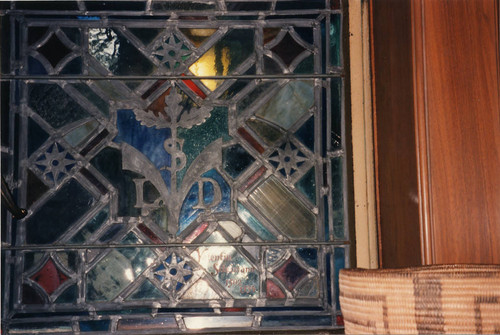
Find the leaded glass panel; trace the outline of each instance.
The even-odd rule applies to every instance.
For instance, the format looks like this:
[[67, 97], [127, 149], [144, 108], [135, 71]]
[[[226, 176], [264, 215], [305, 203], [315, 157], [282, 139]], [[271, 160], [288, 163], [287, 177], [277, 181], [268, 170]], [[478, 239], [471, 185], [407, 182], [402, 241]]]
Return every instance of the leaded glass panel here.
[[2, 41], [2, 173], [15, 201], [28, 212], [26, 216], [14, 218], [2, 207], [2, 326], [5, 333], [61, 332], [192, 332], [202, 329], [334, 329], [342, 326], [338, 301], [338, 270], [349, 265], [349, 239], [347, 221], [342, 24], [345, 13], [337, 1], [321, 0], [105, 1], [77, 1], [55, 2], [3, 2], [1, 11]]

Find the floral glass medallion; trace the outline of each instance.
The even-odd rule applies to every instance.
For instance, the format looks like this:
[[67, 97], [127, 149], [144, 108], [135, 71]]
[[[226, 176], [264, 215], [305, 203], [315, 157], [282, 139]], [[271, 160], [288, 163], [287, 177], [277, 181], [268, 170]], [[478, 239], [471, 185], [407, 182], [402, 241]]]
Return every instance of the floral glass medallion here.
[[49, 2], [2, 2], [0, 7], [1, 43], [1, 120], [2, 176], [16, 204], [27, 210], [24, 217], [14, 217], [2, 205], [2, 333], [172, 333], [228, 330], [331, 329], [342, 328], [338, 294], [338, 270], [349, 266], [350, 239], [348, 226], [345, 123], [344, 119], [343, 8], [327, 0], [90, 1], [85, 0]]

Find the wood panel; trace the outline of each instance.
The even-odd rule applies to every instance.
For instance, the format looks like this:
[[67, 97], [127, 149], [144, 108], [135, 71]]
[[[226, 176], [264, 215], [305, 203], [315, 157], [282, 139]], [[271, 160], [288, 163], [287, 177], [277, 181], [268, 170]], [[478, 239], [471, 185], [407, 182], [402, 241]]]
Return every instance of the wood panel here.
[[408, 0], [380, 1], [372, 0], [372, 64], [375, 107], [376, 168], [379, 229], [382, 265], [386, 267], [446, 263], [500, 263], [500, 83], [499, 0]]
[[410, 1], [386, 0], [371, 2], [373, 87], [374, 107], [374, 123], [376, 159], [377, 207], [379, 230], [379, 262], [382, 267], [396, 267], [421, 264], [419, 221], [417, 197], [418, 192], [416, 154], [414, 130], [411, 37]]
[[425, 82], [430, 186], [432, 263], [443, 263], [469, 262], [476, 263], [500, 263], [500, 138], [499, 73], [498, 0], [457, 0], [447, 1], [422, 1], [422, 31], [424, 44]]

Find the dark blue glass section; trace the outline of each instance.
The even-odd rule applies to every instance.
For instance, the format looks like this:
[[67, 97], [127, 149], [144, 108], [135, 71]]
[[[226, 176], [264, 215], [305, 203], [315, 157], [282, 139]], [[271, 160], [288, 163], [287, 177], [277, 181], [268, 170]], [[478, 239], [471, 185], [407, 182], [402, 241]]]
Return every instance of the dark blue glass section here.
[[317, 268], [317, 249], [315, 248], [296, 248], [297, 252], [308, 265], [312, 267]]
[[332, 317], [327, 315], [301, 315], [287, 316], [269, 315], [262, 317], [261, 326], [264, 327], [272, 327], [295, 326], [332, 326]]
[[108, 331], [109, 329], [110, 324], [110, 320], [94, 320], [92, 321], [80, 321], [79, 326], [80, 324], [80, 331], [84, 332], [101, 331]]
[[45, 68], [40, 61], [32, 57], [28, 57], [28, 73], [31, 75], [43, 75], [47, 74], [47, 72]]
[[224, 148], [222, 153], [223, 165], [224, 170], [234, 179], [235, 179], [248, 167], [252, 164], [255, 160], [241, 145], [237, 144], [232, 146]]
[[118, 191], [118, 216], [132, 216], [137, 217], [140, 213], [140, 209], [135, 208], [136, 200], [136, 187], [133, 179], [138, 178], [142, 178], [142, 176], [136, 173], [122, 170], [122, 155], [120, 151], [116, 149], [107, 147], [103, 150], [91, 160], [91, 164], [106, 178], [109, 180]]
[[82, 71], [82, 59], [79, 57], [77, 57], [72, 60], [68, 62], [60, 72], [60, 74], [80, 74]]
[[88, 116], [88, 113], [67, 94], [60, 86], [52, 84], [45, 84], [36, 83], [28, 85], [28, 98], [30, 107], [53, 127], [58, 128]]
[[157, 28], [129, 28], [130, 31], [136, 36], [146, 45], [147, 45], [154, 40], [163, 29]]
[[341, 248], [339, 247], [335, 249], [334, 253], [335, 273], [334, 283], [335, 287], [335, 296], [337, 309], [340, 309], [339, 294], [339, 274], [340, 270], [345, 268], [346, 263], [345, 262], [345, 248]]
[[327, 286], [327, 296], [328, 304], [330, 305], [332, 304], [332, 300], [331, 283], [332, 279], [331, 262], [330, 264], [331, 259], [331, 255], [332, 254], [328, 253], [325, 258]]
[[28, 158], [35, 151], [48, 139], [49, 135], [34, 121], [30, 118], [28, 120]]
[[93, 11], [143, 11], [145, 8], [145, 1], [85, 1], [85, 5], [88, 11]]
[[77, 10], [79, 9], [76, 1], [53, 1], [55, 2], [47, 1], [17, 1], [16, 4], [16, 9], [37, 10]]
[[71, 179], [49, 200], [32, 216], [26, 222], [26, 239], [27, 243], [43, 244], [55, 242], [68, 228], [93, 206], [94, 202], [92, 195], [75, 180]]
[[341, 156], [336, 158], [332, 159], [331, 166], [331, 175], [332, 183], [331, 187], [332, 193], [332, 201], [333, 221], [334, 237], [340, 239], [345, 238], [344, 225], [344, 214], [343, 183], [343, 161]]
[[[117, 113], [117, 121], [118, 135], [115, 139], [115, 142], [119, 143], [123, 142], [127, 143], [135, 148], [145, 155], [159, 170], [165, 167], [171, 167], [171, 157], [165, 150], [164, 145], [164, 141], [172, 136], [169, 128], [159, 129], [143, 126], [138, 122], [132, 110], [119, 110]], [[170, 173], [161, 175], [162, 176], [168, 188], [170, 188]]]
[[314, 152], [314, 137], [315, 139], [314, 132], [314, 117], [312, 117], [306, 121], [295, 133], [295, 136], [312, 151]]
[[62, 27], [61, 29], [70, 40], [74, 43], [78, 45], [81, 43], [81, 34], [79, 28]]

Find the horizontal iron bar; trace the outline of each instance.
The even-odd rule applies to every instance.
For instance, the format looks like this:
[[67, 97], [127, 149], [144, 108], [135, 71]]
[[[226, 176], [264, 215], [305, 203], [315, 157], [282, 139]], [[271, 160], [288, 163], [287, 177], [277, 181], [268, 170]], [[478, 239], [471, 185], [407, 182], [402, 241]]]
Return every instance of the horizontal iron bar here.
[[350, 241], [318, 241], [316, 242], [238, 242], [216, 243], [173, 243], [151, 244], [106, 244], [98, 245], [94, 244], [84, 245], [50, 245], [16, 246], [2, 246], [2, 251], [42, 250], [77, 249], [95, 249], [118, 248], [154, 248], [177, 247], [190, 247], [213, 246], [279, 246], [283, 247], [298, 246], [336, 246], [349, 245]]
[[293, 74], [271, 75], [236, 75], [218, 76], [172, 75], [131, 76], [103, 76], [81, 75], [16, 75], [4, 74], [0, 75], [0, 81], [17, 80], [118, 80], [127, 81], [160, 80], [167, 80], [200, 79], [198, 80], [207, 79], [219, 80], [234, 79], [304, 79], [318, 79], [339, 77], [343, 77], [345, 74], [339, 70], [329, 74]]

